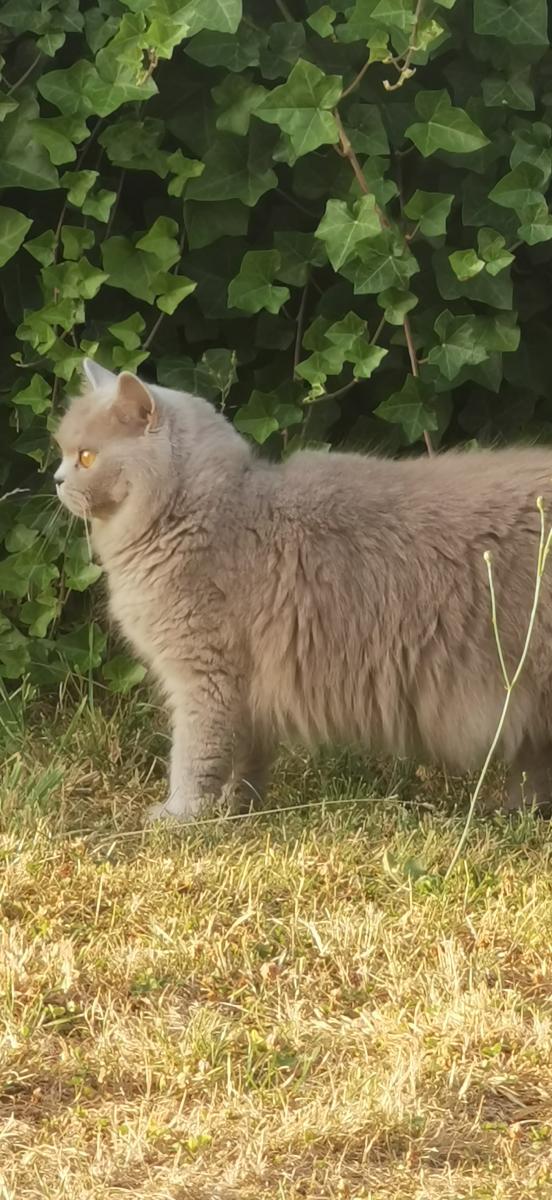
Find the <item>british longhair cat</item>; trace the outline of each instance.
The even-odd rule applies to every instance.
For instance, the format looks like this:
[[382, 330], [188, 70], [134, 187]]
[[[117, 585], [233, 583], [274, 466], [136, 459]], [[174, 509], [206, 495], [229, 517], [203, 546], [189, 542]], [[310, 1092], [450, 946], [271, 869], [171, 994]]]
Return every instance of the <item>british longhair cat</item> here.
[[[73, 514], [90, 519], [94, 549], [107, 573], [111, 612], [123, 633], [160, 682], [171, 712], [173, 736], [168, 796], [152, 815], [192, 819], [207, 800], [218, 799], [241, 783], [250, 797], [261, 791], [278, 740], [341, 743], [443, 763], [456, 771], [470, 771], [482, 762], [495, 731], [505, 693], [492, 627], [485, 550], [492, 551], [498, 616], [506, 666], [513, 673], [523, 645], [535, 581], [539, 532], [536, 497], [551, 495], [552, 453], [544, 448], [455, 453], [398, 461], [346, 453], [298, 452], [279, 465], [263, 461], [220, 413], [201, 398], [144, 383], [128, 372], [117, 376], [86, 360], [86, 389], [72, 401], [56, 435], [63, 457], [55, 476], [60, 500]], [[546, 578], [531, 649], [511, 705], [499, 749], [511, 767], [514, 797], [520, 798], [519, 776], [526, 773], [526, 794], [545, 805], [552, 759], [552, 607]]]

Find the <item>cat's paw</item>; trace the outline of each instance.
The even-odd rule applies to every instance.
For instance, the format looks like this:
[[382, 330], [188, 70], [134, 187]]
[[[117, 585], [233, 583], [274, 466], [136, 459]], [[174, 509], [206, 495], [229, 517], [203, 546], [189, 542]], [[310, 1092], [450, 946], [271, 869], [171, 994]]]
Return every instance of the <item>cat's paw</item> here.
[[159, 821], [166, 823], [184, 823], [193, 821], [197, 814], [193, 811], [187, 810], [173, 810], [168, 801], [150, 805], [146, 813], [146, 824], [150, 825]]

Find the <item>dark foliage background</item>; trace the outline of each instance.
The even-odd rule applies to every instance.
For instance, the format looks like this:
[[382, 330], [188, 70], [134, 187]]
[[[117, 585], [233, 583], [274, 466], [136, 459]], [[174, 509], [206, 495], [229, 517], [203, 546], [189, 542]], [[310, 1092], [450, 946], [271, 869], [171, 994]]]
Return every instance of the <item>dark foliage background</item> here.
[[547, 200], [552, 164], [552, 70], [546, 0], [346, 0], [321, 6], [314, 0], [18, 0], [4, 0], [0, 14], [0, 329], [2, 360], [0, 383], [0, 679], [47, 683], [100, 669], [107, 687], [125, 691], [142, 672], [122, 655], [110, 656], [101, 625], [90, 619], [88, 590], [97, 577], [83, 529], [70, 529], [52, 497], [50, 434], [86, 353], [114, 369], [129, 368], [163, 384], [195, 391], [223, 407], [238, 428], [275, 456], [307, 443], [380, 447], [391, 453], [426, 452], [441, 445], [550, 437], [552, 426], [551, 264], [552, 222]]

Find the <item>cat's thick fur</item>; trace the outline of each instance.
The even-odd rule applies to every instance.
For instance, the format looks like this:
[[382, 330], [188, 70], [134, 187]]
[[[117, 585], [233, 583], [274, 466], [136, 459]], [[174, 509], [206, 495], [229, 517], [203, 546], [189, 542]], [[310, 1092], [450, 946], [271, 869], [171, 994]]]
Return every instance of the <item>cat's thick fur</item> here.
[[[279, 466], [260, 460], [227, 421], [202, 399], [144, 384], [131, 375], [114, 376], [88, 362], [89, 389], [73, 401], [57, 432], [64, 459], [56, 475], [60, 499], [74, 514], [91, 516], [94, 547], [107, 572], [111, 610], [126, 637], [160, 680], [172, 713], [173, 735], [169, 796], [162, 812], [185, 819], [196, 815], [206, 797], [218, 797], [232, 780], [246, 780], [252, 791], [260, 790], [276, 740], [297, 737], [308, 744], [347, 742], [398, 755], [419, 756], [464, 772], [480, 765], [493, 737], [505, 694], [492, 628], [485, 551], [492, 551], [500, 630], [507, 667], [513, 673], [523, 645], [535, 581], [539, 532], [536, 497], [551, 495], [552, 455], [546, 448], [455, 453], [396, 462], [353, 454], [300, 452]], [[502, 757], [513, 765], [515, 778], [527, 771], [529, 795], [548, 800], [548, 772], [552, 764], [552, 609], [546, 578], [526, 668], [514, 693], [501, 744]], [[87, 470], [77, 464], [79, 450], [96, 451], [96, 461]]]

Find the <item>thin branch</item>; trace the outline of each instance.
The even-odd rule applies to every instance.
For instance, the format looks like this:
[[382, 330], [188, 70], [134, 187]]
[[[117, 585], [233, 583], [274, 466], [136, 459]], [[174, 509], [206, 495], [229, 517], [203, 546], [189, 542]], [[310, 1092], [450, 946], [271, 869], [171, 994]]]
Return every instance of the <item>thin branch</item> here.
[[[336, 108], [333, 115], [337, 125], [340, 145], [334, 148], [344, 157], [347, 158], [355, 175], [360, 188], [364, 195], [368, 195], [373, 194], [368, 184], [358, 159], [350, 141], [344, 129], [338, 110]], [[376, 209], [382, 228], [389, 228], [389, 221], [376, 203]]]
[[[351, 143], [344, 129], [339, 113], [336, 108], [334, 115], [337, 124], [340, 142], [340, 147], [335, 147], [342, 156], [348, 159], [363, 194], [368, 195], [372, 193]], [[403, 327], [411, 365], [412, 374], [415, 378], [419, 377], [418, 362], [412, 336], [408, 315], [406, 315], [403, 322]], [[375, 210], [378, 215], [382, 229], [390, 228], [390, 222], [376, 203]], [[433, 456], [434, 450], [429, 432], [424, 430], [424, 440], [428, 454]]]
[[347, 393], [360, 382], [360, 379], [354, 378], [345, 385], [333, 392], [329, 393], [325, 393], [318, 398], [319, 401], [324, 401], [338, 398]]
[[[411, 371], [414, 378], [419, 378], [419, 366], [411, 330], [410, 321], [407, 313], [403, 320], [403, 329], [411, 365]], [[434, 448], [429, 431], [424, 430], [424, 440], [429, 457], [434, 455]]]
[[165, 312], [161, 312], [154, 323], [149, 333], [143, 343], [143, 349], [148, 350], [166, 316]]
[[342, 93], [339, 102], [340, 103], [355, 90], [362, 80], [368, 69], [371, 64], [371, 60], [368, 59], [351, 83]]
[[29, 66], [21, 76], [12, 84], [8, 88], [7, 95], [9, 96], [26, 81], [40, 61], [42, 57], [42, 53], [40, 50]]
[[113, 203], [103, 241], [107, 239], [110, 235], [119, 204], [126, 176], [126, 171], [124, 168], [121, 173], [115, 199]]
[[319, 220], [319, 215], [309, 209], [305, 206], [293, 196], [289, 194], [279, 187], [278, 186], [275, 190], [277, 194], [281, 195], [285, 200], [307, 216], [312, 219]]
[[411, 35], [407, 51], [399, 66], [400, 59], [393, 63], [399, 71], [399, 78], [394, 84], [390, 84], [388, 80], [384, 81], [383, 86], [387, 92], [392, 92], [401, 88], [406, 81], [414, 75], [416, 69], [410, 67], [411, 60], [416, 48], [416, 39], [423, 6], [424, 0], [418, 0], [414, 15], [414, 21]]
[[286, 21], [293, 22], [294, 18], [291, 13], [287, 7], [285, 0], [274, 0], [275, 5], [279, 10]]
[[510, 688], [510, 681], [504, 658], [501, 639], [499, 631], [497, 615], [495, 589], [494, 589], [492, 573], [492, 562], [490, 553], [486, 553], [484, 557], [487, 566], [489, 585], [491, 600], [491, 621], [498, 653], [499, 660], [506, 690]]
[[386, 323], [385, 315], [383, 315], [380, 320], [372, 337], [370, 340], [370, 345], [374, 345], [377, 341], [382, 330]]
[[300, 359], [306, 304], [310, 280], [308, 275], [307, 275], [297, 316], [295, 343], [294, 346], [293, 375], [295, 376], [297, 367]]

